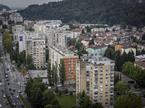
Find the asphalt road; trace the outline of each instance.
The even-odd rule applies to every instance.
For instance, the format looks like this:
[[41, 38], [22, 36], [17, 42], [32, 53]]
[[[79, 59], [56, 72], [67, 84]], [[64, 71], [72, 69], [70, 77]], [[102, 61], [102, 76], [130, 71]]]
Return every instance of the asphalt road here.
[[5, 54], [3, 48], [2, 40], [2, 36], [0, 33], [0, 50], [1, 54], [2, 58], [1, 56], [0, 71], [0, 82], [1, 80], [0, 87], [0, 103], [2, 106], [2, 108], [12, 108], [8, 105], [7, 104], [7, 97], [6, 99], [4, 95], [6, 95], [6, 96], [10, 97], [11, 103], [13, 104], [14, 108], [23, 108], [19, 96], [20, 92], [23, 95], [25, 87], [25, 79], [17, 70], [14, 65], [12, 65], [9, 55], [10, 54]]

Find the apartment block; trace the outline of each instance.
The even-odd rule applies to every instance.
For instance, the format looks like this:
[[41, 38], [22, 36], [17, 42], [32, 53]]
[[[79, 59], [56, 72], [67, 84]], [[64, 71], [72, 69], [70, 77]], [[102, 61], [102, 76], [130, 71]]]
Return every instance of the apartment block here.
[[85, 91], [88, 96], [89, 96], [93, 103], [100, 102], [106, 108], [111, 108], [109, 107], [113, 106], [114, 94], [114, 62], [110, 60], [107, 58], [96, 56], [87, 57], [89, 56], [83, 56], [81, 60], [77, 65], [76, 78], [76, 94], [80, 93], [84, 91]]
[[[54, 47], [49, 47], [49, 55], [51, 63], [51, 65], [57, 65], [58, 69], [59, 68], [60, 60], [64, 60], [65, 70], [66, 82], [64, 83], [69, 84], [75, 84], [76, 76], [76, 65], [78, 61], [78, 56], [76, 55], [71, 51], [67, 49], [63, 49]], [[58, 78], [59, 76], [59, 70], [58, 72]]]
[[46, 39], [40, 38], [36, 38], [32, 40], [32, 56], [34, 64], [37, 69], [42, 69], [46, 67], [45, 64], [46, 66], [45, 62], [46, 64], [46, 52], [45, 47], [46, 49], [45, 40]]

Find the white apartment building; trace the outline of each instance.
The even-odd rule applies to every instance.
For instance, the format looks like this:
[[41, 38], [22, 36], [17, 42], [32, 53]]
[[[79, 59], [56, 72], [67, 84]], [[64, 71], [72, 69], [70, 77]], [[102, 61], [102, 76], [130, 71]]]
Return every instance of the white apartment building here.
[[37, 69], [40, 69], [44, 68], [46, 64], [45, 65], [46, 61], [45, 52], [46, 45], [45, 38], [45, 34], [36, 32], [24, 31], [26, 30], [22, 27], [24, 26], [18, 25], [14, 27], [13, 28], [13, 34], [14, 34], [13, 36], [14, 42], [18, 43], [19, 47], [19, 53], [23, 51], [26, 51], [26, 55], [32, 55], [33, 60], [34, 64]]
[[55, 29], [59, 27], [62, 23], [61, 20], [42, 20], [44, 21], [39, 21], [34, 24], [34, 27], [33, 27], [36, 32], [41, 32], [45, 33], [47, 30], [48, 29]]
[[33, 37], [29, 37], [27, 41], [27, 49], [26, 53], [29, 54], [31, 54], [33, 59], [33, 62], [35, 66], [37, 69], [41, 69], [46, 67], [45, 64], [46, 66], [45, 62], [46, 64], [46, 49], [45, 36], [43, 34], [36, 33], [29, 35], [32, 36], [33, 34]]
[[10, 13], [10, 17], [9, 15], [11, 21], [15, 21], [13, 22], [16, 23], [23, 22], [23, 18], [20, 14], [20, 13], [15, 12], [11, 14]]
[[73, 38], [75, 38], [75, 36], [73, 32], [69, 31], [62, 30], [56, 29], [50, 29], [44, 34], [46, 34], [46, 38], [48, 43], [47, 45], [49, 46], [53, 46], [58, 47], [67, 48], [68, 41]]
[[78, 63], [76, 74], [76, 94], [80, 93], [84, 91], [86, 92], [86, 93], [94, 103], [99, 102], [105, 107], [103, 108], [109, 108], [113, 106], [114, 96], [114, 62], [108, 59], [108, 58], [93, 56], [92, 57], [84, 56], [80, 62], [81, 63]]

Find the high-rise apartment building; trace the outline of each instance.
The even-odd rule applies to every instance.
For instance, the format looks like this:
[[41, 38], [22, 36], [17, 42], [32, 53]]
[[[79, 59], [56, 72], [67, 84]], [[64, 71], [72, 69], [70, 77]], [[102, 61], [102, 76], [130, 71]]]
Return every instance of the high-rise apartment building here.
[[33, 62], [36, 68], [39, 69], [45, 68], [46, 58], [46, 53], [45, 46], [46, 48], [45, 43], [45, 39], [36, 38], [32, 40], [32, 54]]
[[76, 77], [76, 94], [80, 93], [84, 91], [86, 92], [86, 93], [90, 98], [93, 103], [100, 102], [105, 108], [109, 108], [113, 105], [114, 89], [114, 62], [108, 59], [109, 58], [99, 57], [95, 57], [97, 56], [92, 57], [84, 56], [80, 62], [77, 66]]
[[[71, 51], [67, 49], [61, 49], [54, 47], [49, 47], [49, 55], [51, 63], [51, 67], [53, 65], [57, 65], [58, 68], [59, 68], [60, 61], [63, 60], [64, 62], [65, 70], [66, 82], [64, 83], [75, 84], [76, 78], [76, 65], [78, 61], [78, 56], [76, 55]], [[59, 76], [59, 71], [58, 72], [58, 78]], [[60, 69], [56, 69], [58, 70]]]

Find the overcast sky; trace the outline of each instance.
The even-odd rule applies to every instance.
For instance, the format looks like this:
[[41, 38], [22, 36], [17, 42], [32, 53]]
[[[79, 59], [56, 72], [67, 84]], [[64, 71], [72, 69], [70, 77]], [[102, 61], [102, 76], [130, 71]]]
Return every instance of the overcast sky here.
[[48, 3], [50, 1], [58, 1], [56, 0], [0, 0], [0, 4], [3, 4], [8, 6], [12, 8], [21, 8], [19, 7], [23, 8], [26, 7], [31, 4], [37, 4]]

